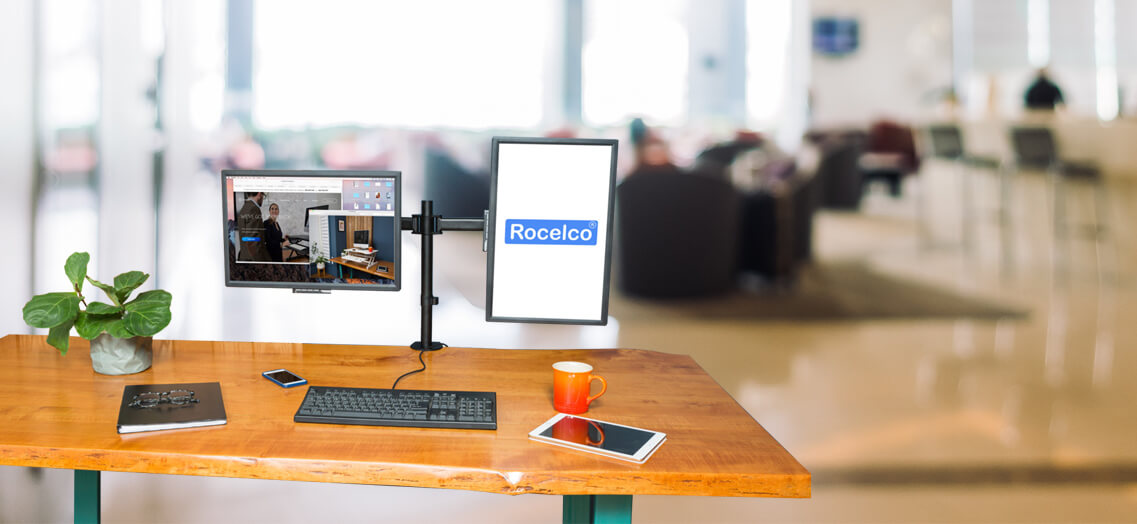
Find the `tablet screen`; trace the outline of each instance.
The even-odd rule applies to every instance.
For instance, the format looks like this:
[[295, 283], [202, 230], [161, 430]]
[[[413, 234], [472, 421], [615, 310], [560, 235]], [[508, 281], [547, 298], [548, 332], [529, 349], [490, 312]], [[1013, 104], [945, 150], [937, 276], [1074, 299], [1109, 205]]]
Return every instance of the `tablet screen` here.
[[571, 416], [565, 416], [538, 434], [545, 437], [616, 453], [633, 456], [656, 434], [652, 432]]

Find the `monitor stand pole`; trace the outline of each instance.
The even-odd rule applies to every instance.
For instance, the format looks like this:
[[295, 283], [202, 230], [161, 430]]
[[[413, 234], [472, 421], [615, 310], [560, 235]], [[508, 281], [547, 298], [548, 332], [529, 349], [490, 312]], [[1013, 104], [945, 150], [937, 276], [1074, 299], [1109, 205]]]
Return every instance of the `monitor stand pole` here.
[[434, 351], [445, 347], [444, 343], [432, 340], [432, 316], [433, 306], [438, 304], [438, 297], [433, 295], [433, 236], [440, 234], [445, 230], [485, 231], [486, 218], [459, 218], [449, 219], [433, 214], [433, 200], [422, 200], [421, 214], [400, 218], [401, 229], [422, 236], [421, 245], [421, 340], [412, 343], [410, 347], [415, 350]]

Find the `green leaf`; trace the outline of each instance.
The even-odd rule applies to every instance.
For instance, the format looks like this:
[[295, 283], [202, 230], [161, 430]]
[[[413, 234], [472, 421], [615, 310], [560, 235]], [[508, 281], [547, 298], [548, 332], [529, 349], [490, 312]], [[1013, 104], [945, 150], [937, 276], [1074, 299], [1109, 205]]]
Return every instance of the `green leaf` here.
[[122, 318], [114, 318], [105, 326], [105, 332], [115, 337], [122, 338], [133, 338], [137, 334], [130, 332], [127, 328]]
[[47, 343], [52, 346], [57, 348], [62, 354], [66, 354], [69, 347], [69, 339], [70, 331], [74, 323], [74, 319], [68, 319], [65, 323], [57, 326], [50, 329], [47, 338]]
[[102, 302], [90, 302], [86, 309], [87, 312], [93, 315], [108, 315], [120, 313], [123, 311], [123, 307], [110, 305]]
[[90, 258], [89, 254], [85, 252], [76, 252], [69, 256], [65, 264], [65, 272], [76, 290], [81, 293], [83, 285], [83, 281], [87, 273], [87, 268]]
[[88, 340], [92, 340], [105, 331], [109, 331], [111, 324], [118, 322], [117, 332], [122, 332], [124, 329], [121, 322], [121, 315], [96, 315], [85, 312], [80, 312], [75, 324], [75, 328], [79, 336]]
[[171, 294], [163, 290], [153, 290], [141, 294], [133, 301], [124, 305], [126, 312], [123, 317], [123, 322], [128, 330], [139, 336], [152, 336], [166, 327], [171, 319], [170, 302], [171, 304]]
[[91, 284], [103, 291], [112, 302], [117, 306], [121, 306], [122, 304], [117, 297], [116, 291], [114, 287], [100, 282], [88, 276], [87, 279]]
[[28, 325], [38, 328], [52, 328], [74, 320], [78, 312], [79, 302], [78, 296], [72, 292], [58, 292], [34, 296], [23, 308], [23, 318]]
[[125, 302], [132, 292], [144, 283], [149, 277], [149, 275], [139, 271], [130, 271], [114, 277], [114, 287], [119, 303]]

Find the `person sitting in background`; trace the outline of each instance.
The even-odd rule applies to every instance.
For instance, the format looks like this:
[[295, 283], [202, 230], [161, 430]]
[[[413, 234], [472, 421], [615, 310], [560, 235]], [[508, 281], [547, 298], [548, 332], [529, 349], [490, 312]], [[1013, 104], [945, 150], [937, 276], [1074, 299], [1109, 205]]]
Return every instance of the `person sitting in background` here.
[[682, 171], [673, 163], [668, 143], [654, 130], [646, 126], [642, 119], [636, 117], [630, 127], [630, 137], [634, 152], [634, 163], [628, 175], [663, 173], [677, 173]]
[[777, 144], [770, 140], [756, 140], [744, 142], [753, 146], [739, 151], [728, 164], [730, 182], [737, 188], [744, 191], [754, 191], [762, 187], [775, 186], [781, 183], [780, 176], [793, 172], [794, 158], [779, 148]]
[[272, 262], [283, 262], [283, 247], [290, 245], [290, 240], [283, 232], [278, 220], [280, 210], [277, 203], [272, 203], [269, 207], [269, 219], [264, 221], [265, 246]]
[[1024, 97], [1025, 107], [1030, 110], [1039, 110], [1052, 111], [1059, 105], [1064, 103], [1063, 95], [1061, 89], [1054, 83], [1050, 80], [1047, 68], [1041, 68], [1038, 71], [1035, 79], [1028, 88]]
[[643, 143], [636, 165], [628, 175], [663, 173], [675, 173], [681, 171], [671, 160], [668, 144], [661, 138], [650, 133]]

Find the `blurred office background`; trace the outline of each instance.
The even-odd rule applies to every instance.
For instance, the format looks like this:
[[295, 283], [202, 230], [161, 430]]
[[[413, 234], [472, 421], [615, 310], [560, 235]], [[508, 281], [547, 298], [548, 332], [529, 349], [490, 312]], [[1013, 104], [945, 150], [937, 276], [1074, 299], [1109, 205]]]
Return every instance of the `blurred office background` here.
[[[390, 169], [404, 173], [404, 216], [427, 196], [448, 216], [478, 216], [488, 201], [489, 139], [495, 135], [604, 137], [620, 139], [619, 203], [610, 324], [604, 328], [484, 323], [485, 261], [477, 234], [447, 233], [436, 242], [436, 337], [455, 346], [525, 348], [630, 347], [690, 354], [812, 472], [812, 500], [638, 497], [633, 518], [641, 522], [1137, 522], [1137, 327], [1130, 312], [1137, 304], [1135, 221], [1137, 154], [1137, 0], [487, 0], [483, 1], [7, 0], [0, 4], [0, 204], [7, 222], [7, 270], [0, 299], [0, 333], [29, 333], [19, 309], [34, 294], [66, 288], [62, 263], [72, 251], [89, 251], [97, 278], [139, 268], [174, 296], [174, 319], [162, 338], [402, 345], [418, 338], [418, 239], [404, 234], [403, 292], [314, 295], [224, 287], [219, 172], [223, 168]], [[548, 521], [559, 517], [560, 498], [114, 473], [104, 475], [103, 510], [107, 522], [292, 521]], [[0, 522], [62, 521], [71, 519], [68, 472], [0, 467]], [[1024, 111], [1023, 95], [1043, 66], [1063, 92], [1064, 103], [1054, 111]]]

